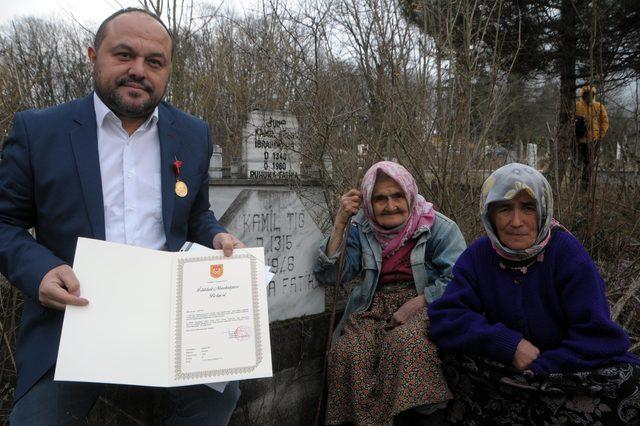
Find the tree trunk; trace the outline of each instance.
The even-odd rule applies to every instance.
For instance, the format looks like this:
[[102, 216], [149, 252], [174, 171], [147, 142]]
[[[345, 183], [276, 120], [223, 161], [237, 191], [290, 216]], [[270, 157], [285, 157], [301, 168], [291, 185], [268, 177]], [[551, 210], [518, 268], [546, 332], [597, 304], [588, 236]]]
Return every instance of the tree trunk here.
[[569, 162], [569, 157], [573, 155], [572, 146], [575, 141], [575, 135], [573, 119], [575, 111], [576, 67], [577, 29], [577, 19], [575, 7], [579, 8], [580, 1], [562, 0], [560, 8], [560, 42], [558, 48], [558, 62], [560, 78], [560, 98], [556, 146], [555, 152], [552, 152], [553, 164], [557, 164], [556, 174], [552, 177], [557, 186], [553, 189], [559, 190]]

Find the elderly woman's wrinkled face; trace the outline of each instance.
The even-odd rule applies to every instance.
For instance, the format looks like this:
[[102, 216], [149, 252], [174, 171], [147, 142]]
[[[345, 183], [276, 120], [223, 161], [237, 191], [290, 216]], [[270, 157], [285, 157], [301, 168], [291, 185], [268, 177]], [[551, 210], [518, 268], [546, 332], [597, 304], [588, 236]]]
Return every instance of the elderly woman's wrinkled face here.
[[530, 247], [536, 242], [538, 231], [538, 216], [536, 208], [536, 201], [525, 191], [520, 191], [513, 199], [509, 200], [492, 203], [490, 208], [491, 217], [496, 229], [499, 239], [504, 245], [513, 250], [522, 250]]
[[408, 202], [402, 189], [395, 180], [384, 174], [380, 174], [377, 178], [371, 196], [371, 200], [374, 213], [377, 224], [385, 228], [394, 228], [403, 224], [407, 220], [409, 212]]

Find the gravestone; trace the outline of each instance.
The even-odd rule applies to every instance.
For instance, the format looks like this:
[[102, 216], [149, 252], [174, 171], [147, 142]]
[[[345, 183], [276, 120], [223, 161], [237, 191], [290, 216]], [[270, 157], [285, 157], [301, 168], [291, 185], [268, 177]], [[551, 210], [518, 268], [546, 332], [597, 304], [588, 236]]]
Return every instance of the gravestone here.
[[220, 219], [225, 228], [249, 246], [262, 246], [265, 250], [265, 261], [276, 274], [267, 289], [270, 321], [274, 321], [321, 313], [325, 310], [324, 289], [320, 288], [313, 273], [313, 267], [322, 238], [322, 234], [295, 192], [291, 191], [270, 191], [246, 189], [239, 194]]
[[218, 145], [214, 144], [212, 148], [212, 155], [210, 161], [209, 170], [209, 174], [211, 178], [216, 179], [222, 179], [222, 162], [223, 164], [222, 148]]
[[527, 146], [527, 164], [533, 168], [537, 168], [537, 146], [536, 144], [528, 143]]
[[294, 179], [300, 175], [300, 151], [297, 118], [291, 114], [280, 111], [253, 110], [249, 115], [247, 123], [243, 131], [242, 168], [246, 178], [258, 180], [271, 180]]

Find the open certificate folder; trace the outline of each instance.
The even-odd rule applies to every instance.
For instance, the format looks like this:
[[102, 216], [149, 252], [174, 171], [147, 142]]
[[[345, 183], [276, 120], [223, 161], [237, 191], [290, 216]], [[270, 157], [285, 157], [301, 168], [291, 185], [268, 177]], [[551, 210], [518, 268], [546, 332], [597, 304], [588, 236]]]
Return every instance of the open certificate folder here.
[[89, 305], [84, 307], [67, 306], [65, 314], [54, 380], [80, 381], [169, 387], [271, 376], [272, 372], [266, 291], [264, 283], [264, 256], [262, 248], [235, 249], [232, 257], [224, 257], [222, 251], [200, 252], [162, 252], [95, 240], [79, 238], [73, 268], [80, 282], [81, 295], [89, 300]]

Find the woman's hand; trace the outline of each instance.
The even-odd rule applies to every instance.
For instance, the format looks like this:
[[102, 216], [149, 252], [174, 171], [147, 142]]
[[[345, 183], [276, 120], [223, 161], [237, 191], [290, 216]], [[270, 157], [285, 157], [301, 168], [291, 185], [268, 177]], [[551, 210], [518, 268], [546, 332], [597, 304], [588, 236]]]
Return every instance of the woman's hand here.
[[362, 202], [362, 196], [360, 191], [356, 189], [352, 189], [341, 197], [340, 206], [336, 215], [332, 232], [327, 248], [327, 255], [332, 257], [341, 245], [343, 240], [343, 232], [352, 215], [356, 214]]
[[406, 302], [396, 311], [388, 322], [385, 326], [385, 330], [390, 330], [400, 325], [404, 324], [412, 317], [418, 313], [422, 310], [426, 308], [427, 304], [424, 295], [419, 295]]
[[334, 221], [334, 226], [340, 226], [345, 227], [352, 215], [356, 214], [360, 207], [362, 200], [362, 196], [360, 191], [356, 189], [351, 189], [341, 197], [340, 204], [339, 208]]
[[540, 354], [540, 352], [538, 348], [525, 339], [522, 339], [519, 343], [516, 349], [513, 360], [513, 364], [516, 369], [520, 371], [526, 371], [532, 362], [536, 360]]

